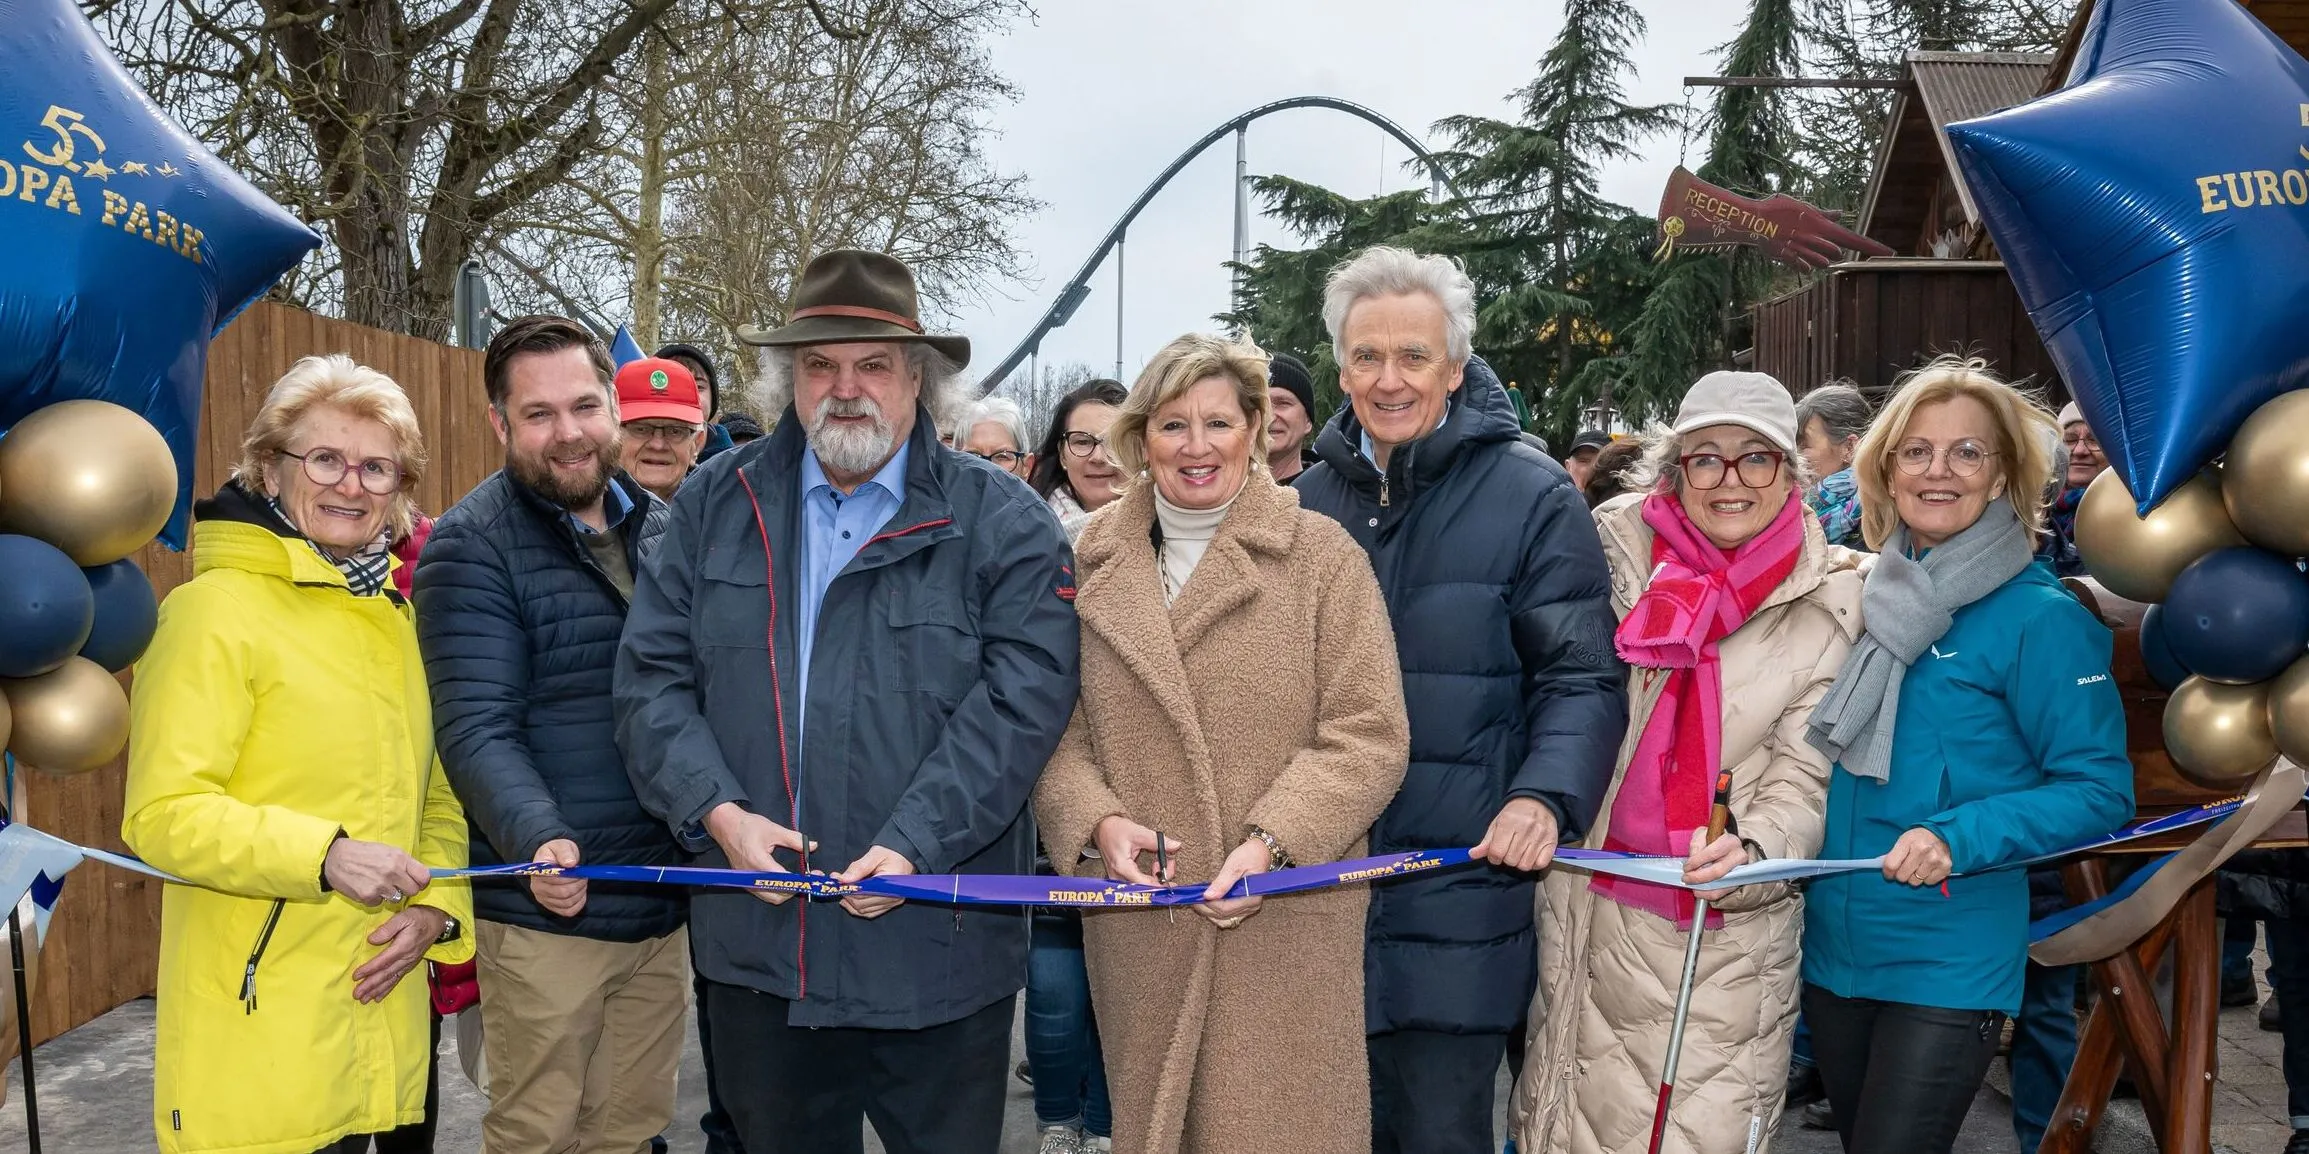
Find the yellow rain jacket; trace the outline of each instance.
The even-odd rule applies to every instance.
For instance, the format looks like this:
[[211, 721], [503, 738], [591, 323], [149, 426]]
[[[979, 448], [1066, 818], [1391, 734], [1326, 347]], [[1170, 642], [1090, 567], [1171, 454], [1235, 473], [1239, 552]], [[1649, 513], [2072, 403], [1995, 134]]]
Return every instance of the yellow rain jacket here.
[[[365, 939], [396, 911], [367, 908], [321, 887], [324, 857], [337, 834], [399, 846], [432, 867], [467, 863], [466, 819], [436, 759], [427, 687], [409, 610], [390, 595], [354, 597], [340, 572], [300, 539], [283, 537], [224, 506], [254, 504], [228, 488], [194, 529], [195, 578], [166, 597], [153, 641], [136, 670], [123, 838], [139, 857], [194, 884], [165, 887], [158, 980], [154, 1115], [163, 1154], [309, 1154], [348, 1135], [383, 1131], [422, 1120], [430, 1046], [426, 970], [419, 964], [377, 1004], [356, 1003], [352, 971], [380, 951]], [[471, 893], [463, 882], [438, 882], [411, 899], [454, 917], [462, 933], [426, 956], [451, 964], [472, 958]]]

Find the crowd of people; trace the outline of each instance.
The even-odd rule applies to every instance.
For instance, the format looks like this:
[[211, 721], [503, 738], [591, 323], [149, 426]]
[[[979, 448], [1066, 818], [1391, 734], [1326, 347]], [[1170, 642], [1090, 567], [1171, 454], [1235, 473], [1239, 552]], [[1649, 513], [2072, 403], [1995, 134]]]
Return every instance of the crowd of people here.
[[[1491, 1152], [1501, 1065], [1510, 1069], [1512, 1142], [1524, 1152], [1646, 1149], [1697, 895], [1709, 902], [1665, 1150], [1750, 1152], [1811, 1098], [1853, 1154], [1948, 1151], [2010, 1018], [2073, 1003], [2075, 978], [2026, 965], [2030, 876], [2008, 865], [2115, 829], [2133, 810], [2109, 631], [2059, 584], [2084, 443], [1979, 362], [1941, 359], [1908, 376], [1876, 414], [1857, 390], [1722, 370], [1692, 383], [1670, 423], [1635, 437], [1583, 431], [1560, 463], [1523, 430], [1507, 388], [1473, 350], [1474, 287], [1452, 260], [1378, 246], [1331, 272], [1322, 308], [1344, 404], [1322, 425], [1308, 365], [1228, 337], [1190, 333], [1160, 348], [1131, 384], [1093, 379], [1065, 395], [1037, 436], [1016, 404], [967, 386], [968, 339], [924, 331], [910, 269], [888, 255], [840, 250], [811, 262], [784, 325], [747, 328], [767, 431], [714, 415], [725, 388], [705, 352], [679, 345], [616, 368], [591, 332], [556, 316], [513, 321], [489, 343], [479, 398], [506, 465], [430, 523], [409, 497], [427, 462], [413, 410], [394, 382], [340, 355], [302, 360], [267, 395], [229, 481], [197, 510], [193, 579], [169, 595], [137, 685], [124, 838], [140, 856], [186, 880], [164, 897], [154, 1121], [168, 1154], [428, 1149], [443, 1012], [487, 1098], [487, 1154], [649, 1151], [671, 1126], [686, 1007], [694, 1005], [712, 1107], [701, 1125], [714, 1154], [859, 1151], [868, 1124], [894, 1154], [995, 1152], [1010, 1080], [1032, 1081], [1042, 1152]], [[464, 885], [427, 872], [470, 864], [712, 865], [779, 875], [1043, 874], [1207, 887], [1185, 910], [1019, 908], [590, 881], [551, 873]], [[1472, 866], [1287, 896], [1229, 897], [1252, 874], [1379, 853], [1471, 847]], [[1572, 844], [1683, 859], [1685, 890], [1549, 867]], [[1768, 858], [1883, 858], [1882, 871], [1722, 889], [1731, 869]], [[2055, 1096], [2068, 1059], [2050, 1025], [2037, 1047]], [[2015, 1119], [2025, 1149], [2051, 1109]], [[1026, 1062], [1010, 1053], [1023, 990]]]

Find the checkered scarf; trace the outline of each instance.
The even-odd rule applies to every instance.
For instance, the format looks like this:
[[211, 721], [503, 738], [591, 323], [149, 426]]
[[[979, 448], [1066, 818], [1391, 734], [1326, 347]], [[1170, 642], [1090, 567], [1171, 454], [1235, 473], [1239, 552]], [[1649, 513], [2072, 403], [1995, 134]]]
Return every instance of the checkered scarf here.
[[[392, 533], [388, 527], [374, 542], [347, 556], [339, 558], [305, 537], [307, 542], [321, 558], [336, 567], [343, 575], [351, 592], [357, 596], [379, 595], [390, 579]], [[302, 533], [275, 498], [268, 495], [264, 499], [273, 514], [293, 530]]]

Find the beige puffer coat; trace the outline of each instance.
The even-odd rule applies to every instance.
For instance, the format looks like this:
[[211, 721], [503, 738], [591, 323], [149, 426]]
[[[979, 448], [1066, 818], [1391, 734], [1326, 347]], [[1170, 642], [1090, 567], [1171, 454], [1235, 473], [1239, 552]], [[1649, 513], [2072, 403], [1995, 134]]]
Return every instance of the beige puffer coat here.
[[[1541, 972], [1526, 1060], [1515, 1094], [1513, 1125], [1519, 1149], [1554, 1154], [1640, 1154], [1647, 1148], [1688, 935], [1672, 923], [1593, 894], [1588, 873], [1557, 868], [1539, 890]], [[1794, 571], [1744, 626], [1721, 643], [1724, 759], [1733, 769], [1732, 811], [1738, 833], [1769, 858], [1810, 857], [1820, 844], [1830, 763], [1805, 740], [1805, 724], [1860, 632], [1860, 587], [1854, 554], [1827, 546], [1815, 518], [1805, 517], [1803, 552]], [[1737, 889], [1720, 904], [1725, 924], [1704, 938], [1664, 1150], [1681, 1154], [1749, 1154], [1766, 1149], [1782, 1106], [1798, 994], [1802, 898], [1781, 884]], [[1640, 517], [1641, 494], [1607, 501], [1595, 514], [1612, 574], [1614, 609], [1624, 620], [1652, 571], [1652, 532]], [[1665, 673], [1636, 668], [1629, 679], [1630, 722], [1617, 762], [1623, 774], [1664, 687]], [[1589, 839], [1600, 846], [1619, 784], [1616, 778]]]

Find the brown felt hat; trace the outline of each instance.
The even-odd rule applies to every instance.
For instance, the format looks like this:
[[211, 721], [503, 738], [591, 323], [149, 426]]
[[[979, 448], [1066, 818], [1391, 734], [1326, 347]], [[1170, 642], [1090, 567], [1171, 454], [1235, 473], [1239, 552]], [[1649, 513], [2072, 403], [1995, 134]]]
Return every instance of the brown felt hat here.
[[915, 277], [904, 263], [889, 255], [859, 250], [834, 250], [812, 260], [803, 273], [788, 321], [783, 327], [741, 326], [738, 335], [743, 343], [760, 346], [796, 346], [858, 342], [923, 342], [962, 367], [969, 361], [970, 343], [966, 336], [925, 334], [920, 321]]

